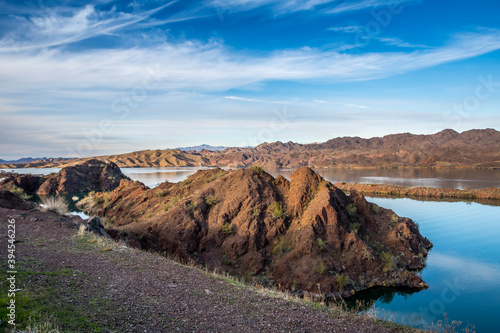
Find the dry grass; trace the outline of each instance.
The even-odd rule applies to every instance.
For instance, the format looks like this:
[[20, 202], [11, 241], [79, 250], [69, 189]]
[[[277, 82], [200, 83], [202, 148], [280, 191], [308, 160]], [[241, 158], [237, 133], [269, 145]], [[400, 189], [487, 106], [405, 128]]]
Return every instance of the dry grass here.
[[53, 212], [60, 214], [66, 214], [69, 212], [68, 205], [64, 198], [60, 197], [50, 196], [52, 197], [47, 197], [41, 198], [42, 203], [40, 205], [44, 211], [48, 211]]
[[42, 321], [35, 321], [31, 319], [30, 320], [30, 321], [26, 328], [21, 330], [15, 329], [9, 330], [6, 332], [11, 333], [57, 333], [61, 332], [59, 328], [48, 320]]

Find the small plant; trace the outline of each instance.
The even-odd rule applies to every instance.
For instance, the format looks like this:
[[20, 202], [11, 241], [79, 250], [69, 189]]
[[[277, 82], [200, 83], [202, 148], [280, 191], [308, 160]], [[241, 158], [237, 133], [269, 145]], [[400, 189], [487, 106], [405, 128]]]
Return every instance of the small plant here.
[[188, 178], [183, 181], [182, 182], [183, 185], [188, 185], [193, 181], [189, 178]]
[[318, 265], [317, 270], [317, 271], [319, 274], [323, 274], [327, 273], [328, 269], [328, 265], [324, 262], [322, 262]]
[[355, 217], [357, 213], [357, 208], [355, 204], [351, 203], [352, 204], [347, 205], [346, 209], [350, 217]]
[[221, 231], [223, 235], [227, 237], [228, 236], [232, 235], [234, 233], [234, 229], [232, 225], [229, 223], [224, 223], [221, 228]]
[[380, 206], [376, 205], [377, 204], [372, 204], [372, 206], [371, 206], [374, 213], [376, 214], [380, 214], [381, 210]]
[[189, 201], [191, 202], [187, 203], [186, 207], [186, 211], [192, 215], [195, 211], [197, 207], [197, 204], [193, 201]]
[[291, 251], [292, 248], [290, 242], [284, 235], [280, 235], [275, 241], [273, 248], [273, 255], [280, 257], [285, 254]]
[[84, 224], [81, 224], [79, 227], [79, 229], [77, 235], [80, 236], [84, 236], [86, 233], [87, 228], [86, 227]]
[[318, 238], [316, 241], [316, 242], [318, 246], [321, 251], [325, 251], [328, 243], [321, 238]]
[[45, 211], [49, 211], [54, 212], [60, 214], [66, 214], [69, 212], [68, 207], [68, 205], [64, 199], [65, 198], [59, 197], [45, 197], [41, 199], [42, 203], [41, 206]]
[[210, 195], [205, 198], [205, 203], [209, 206], [213, 206], [217, 204], [218, 202], [218, 200], [216, 196], [214, 195]]
[[12, 186], [9, 191], [15, 195], [23, 199], [28, 200], [32, 197], [26, 193], [22, 188], [16, 186]]
[[264, 172], [264, 168], [262, 166], [258, 165], [253, 165], [251, 168], [253, 171], [259, 174], [263, 173]]
[[342, 274], [338, 276], [337, 275], [336, 281], [338, 285], [339, 289], [339, 292], [343, 293], [342, 292], [347, 284], [349, 280], [349, 277], [346, 275]]
[[160, 189], [156, 191], [157, 198], [158, 197], [165, 197], [168, 193], [169, 191], [166, 189]]
[[353, 233], [357, 234], [359, 230], [360, 226], [360, 223], [356, 222], [354, 222], [350, 224], [350, 232]]
[[205, 183], [209, 183], [225, 175], [225, 172], [223, 171], [222, 171], [215, 173], [208, 177], [205, 181]]
[[382, 252], [381, 257], [380, 257], [382, 261], [384, 264], [383, 271], [386, 272], [390, 272], [394, 270], [396, 266], [396, 259], [391, 253], [387, 252]]
[[252, 213], [252, 215], [254, 218], [258, 218], [260, 215], [260, 209], [254, 209]]
[[148, 213], [146, 216], [146, 218], [150, 219], [151, 218], [155, 215], [152, 213]]
[[285, 211], [282, 203], [280, 202], [273, 202], [269, 207], [269, 211], [270, 211], [274, 219], [278, 219], [284, 217], [285, 217]]

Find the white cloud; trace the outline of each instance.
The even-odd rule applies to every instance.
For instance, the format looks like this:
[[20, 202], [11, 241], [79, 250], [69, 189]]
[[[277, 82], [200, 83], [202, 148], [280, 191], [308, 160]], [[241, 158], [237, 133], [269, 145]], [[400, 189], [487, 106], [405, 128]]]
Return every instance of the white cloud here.
[[375, 7], [394, 5], [399, 5], [406, 2], [411, 2], [415, 0], [352, 0], [350, 1], [346, 1], [336, 6], [331, 9], [326, 11], [327, 14], [337, 14], [345, 12], [354, 11], [371, 8], [377, 8]]
[[333, 26], [335, 27], [330, 27], [326, 30], [331, 31], [339, 32], [352, 33], [356, 33], [362, 30], [364, 28], [361, 26]]

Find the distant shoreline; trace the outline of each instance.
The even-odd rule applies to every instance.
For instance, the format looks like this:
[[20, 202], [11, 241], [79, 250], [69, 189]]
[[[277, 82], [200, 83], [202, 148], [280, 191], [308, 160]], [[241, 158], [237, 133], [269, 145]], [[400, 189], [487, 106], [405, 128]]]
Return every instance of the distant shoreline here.
[[465, 189], [465, 190], [445, 188], [421, 187], [409, 187], [398, 185], [372, 184], [342, 183], [335, 183], [334, 185], [344, 191], [356, 191], [364, 195], [374, 194], [388, 196], [395, 196], [415, 198], [444, 198], [474, 200], [500, 200], [500, 188], [493, 187], [480, 189]]

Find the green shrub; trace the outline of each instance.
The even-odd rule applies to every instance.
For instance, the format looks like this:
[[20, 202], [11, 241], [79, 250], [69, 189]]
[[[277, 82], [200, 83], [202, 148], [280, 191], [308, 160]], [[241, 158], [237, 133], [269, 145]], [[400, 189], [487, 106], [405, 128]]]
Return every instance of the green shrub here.
[[205, 198], [205, 202], [208, 206], [212, 206], [218, 203], [218, 200], [215, 195], [210, 195]]
[[378, 205], [374, 204], [371, 205], [373, 206], [371, 206], [374, 213], [379, 214], [380, 214], [381, 210], [381, 209]]
[[156, 191], [157, 198], [158, 197], [165, 197], [168, 193], [169, 191], [166, 189], [160, 189]]
[[320, 274], [326, 274], [328, 270], [328, 266], [325, 262], [321, 262], [318, 266], [317, 268], [317, 272]]
[[205, 183], [209, 183], [225, 175], [225, 172], [223, 171], [219, 171], [221, 172], [218, 172], [209, 176], [206, 180], [205, 178]]
[[25, 192], [23, 189], [14, 185], [9, 190], [10, 192], [19, 197], [23, 199], [28, 200], [32, 197], [26, 193]]
[[321, 251], [325, 251], [328, 243], [321, 238], [318, 238], [316, 241], [316, 242], [318, 246]]
[[186, 207], [186, 211], [190, 213], [191, 215], [194, 214], [195, 209], [196, 211], [197, 205], [194, 201], [191, 201], [187, 203]]
[[260, 215], [260, 209], [254, 209], [252, 213], [252, 215], [254, 218], [258, 218]]
[[284, 235], [281, 235], [275, 240], [273, 248], [273, 255], [280, 257], [285, 254], [291, 251], [292, 248], [290, 242]]
[[360, 226], [360, 223], [356, 222], [354, 222], [350, 224], [350, 232], [353, 233], [357, 234], [359, 230]]
[[264, 172], [264, 168], [262, 166], [258, 165], [253, 165], [251, 168], [253, 171], [259, 174], [263, 173]]
[[341, 292], [342, 292], [344, 288], [347, 284], [349, 280], [349, 277], [346, 275], [342, 274], [338, 276], [337, 275], [336, 281], [338, 285], [340, 293]]
[[285, 212], [283, 204], [280, 202], [273, 202], [269, 207], [269, 211], [270, 211], [274, 219], [278, 219], [284, 217], [285, 217]]
[[382, 261], [384, 264], [383, 271], [386, 272], [390, 272], [394, 270], [396, 266], [396, 259], [391, 253], [387, 252], [382, 252], [381, 256], [380, 257]]
[[357, 208], [355, 204], [354, 203], [350, 203], [352, 204], [347, 205], [346, 209], [349, 215], [349, 216], [354, 217], [356, 216], [357, 212]]
[[229, 236], [233, 234], [234, 234], [234, 230], [233, 226], [229, 223], [228, 224], [227, 222], [223, 224], [221, 228], [221, 231], [224, 236]]

